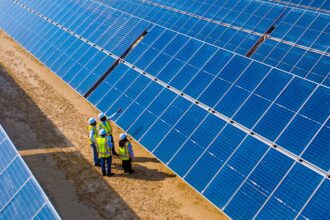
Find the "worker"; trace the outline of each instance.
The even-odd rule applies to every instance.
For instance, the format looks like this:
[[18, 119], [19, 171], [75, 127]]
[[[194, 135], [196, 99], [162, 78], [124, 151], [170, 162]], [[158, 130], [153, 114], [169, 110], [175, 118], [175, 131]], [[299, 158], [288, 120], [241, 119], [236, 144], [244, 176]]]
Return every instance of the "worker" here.
[[113, 155], [118, 156], [117, 152], [115, 150], [114, 144], [114, 140], [112, 134], [112, 130], [110, 122], [115, 116], [121, 112], [121, 109], [118, 110], [118, 111], [113, 114], [109, 117], [107, 117], [104, 113], [100, 113], [98, 116], [99, 120], [100, 120], [99, 125], [99, 130], [104, 129], [106, 131], [106, 135], [109, 136], [112, 142], [113, 146], [112, 151]]
[[127, 138], [126, 132], [119, 135], [119, 153], [121, 157], [122, 162], [122, 166], [124, 170], [124, 173], [129, 174], [135, 173], [134, 172], [134, 170], [132, 168], [132, 159], [134, 158], [134, 154], [132, 148], [132, 146], [130, 142]]
[[101, 164], [101, 168], [103, 176], [107, 175], [109, 177], [114, 175], [115, 174], [111, 172], [111, 168], [112, 158], [111, 149], [113, 146], [111, 142], [111, 137], [107, 136], [106, 130], [102, 129], [99, 132], [100, 137], [97, 137], [97, 150], [100, 160]]
[[88, 122], [89, 124], [88, 128], [89, 134], [89, 143], [92, 149], [93, 154], [94, 166], [100, 166], [100, 162], [97, 151], [96, 146], [96, 139], [98, 136], [98, 132], [96, 126], [97, 122], [96, 122], [95, 118], [89, 118]]

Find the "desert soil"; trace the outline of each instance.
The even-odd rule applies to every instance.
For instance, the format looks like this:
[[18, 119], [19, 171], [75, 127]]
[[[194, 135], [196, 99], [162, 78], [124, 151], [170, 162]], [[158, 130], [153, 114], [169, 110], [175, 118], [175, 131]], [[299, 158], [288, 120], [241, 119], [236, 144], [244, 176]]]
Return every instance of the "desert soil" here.
[[[99, 168], [93, 167], [91, 151], [87, 141], [87, 119], [98, 114], [97, 109], [90, 104], [48, 69], [40, 63], [7, 35], [0, 30], [0, 122], [16, 146], [33, 173], [63, 219], [227, 219], [224, 215], [203, 198], [138, 144], [133, 141], [133, 146], [136, 156], [134, 163], [136, 174], [130, 175], [123, 175], [120, 159], [115, 158], [113, 164], [114, 177], [101, 177]], [[120, 130], [114, 124], [115, 142]]]

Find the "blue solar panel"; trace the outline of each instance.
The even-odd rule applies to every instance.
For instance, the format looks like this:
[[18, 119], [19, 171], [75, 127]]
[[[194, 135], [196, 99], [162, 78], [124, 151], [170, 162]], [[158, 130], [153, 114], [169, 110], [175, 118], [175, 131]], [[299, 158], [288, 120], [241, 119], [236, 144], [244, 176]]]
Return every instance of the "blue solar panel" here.
[[263, 0], [261, 1], [266, 1], [284, 5], [294, 7], [316, 11], [327, 13], [329, 13], [330, 11], [330, 5], [329, 1], [325, 0]]
[[[321, 40], [319, 44], [311, 43], [311, 37], [303, 38], [305, 31], [310, 36], [326, 36], [327, 15], [295, 9], [257, 1], [160, 1], [156, 2], [127, 0], [123, 1], [102, 1], [112, 7], [105, 6], [92, 1], [49, 1], [48, 3], [23, 1], [29, 6], [44, 15], [28, 12], [26, 6], [8, 2], [0, 6], [20, 15], [14, 27], [9, 19], [0, 22], [1, 26], [18, 41], [33, 44], [30, 51], [50, 68], [59, 68], [55, 72], [79, 92], [80, 75], [86, 75], [93, 69], [100, 73], [95, 81], [111, 66], [115, 59], [119, 62], [87, 98], [101, 111], [111, 114], [119, 108], [124, 110], [115, 122], [171, 169], [215, 205], [233, 218], [272, 218], [312, 216], [316, 219], [323, 217], [312, 212], [320, 208], [326, 209], [327, 195], [320, 194], [328, 180], [329, 168], [328, 138], [330, 94], [327, 78], [328, 55], [318, 50], [325, 45]], [[246, 54], [272, 24], [276, 28], [252, 55], [252, 59], [238, 54]], [[121, 59], [117, 59], [145, 30], [147, 34]], [[40, 28], [40, 34], [29, 41], [21, 34], [22, 30], [34, 35], [33, 28]], [[40, 213], [44, 217], [49, 212], [45, 206]], [[85, 81], [85, 92], [92, 81]], [[47, 17], [59, 23], [54, 25]], [[246, 42], [247, 37], [251, 39], [252, 44]], [[67, 56], [56, 56], [59, 52]], [[217, 23], [207, 19], [217, 19]], [[94, 62], [88, 60], [95, 56]], [[27, 19], [32, 25], [25, 24]], [[265, 23], [260, 24], [260, 17]], [[100, 63], [99, 59], [108, 60]]]
[[47, 206], [47, 219], [61, 219], [33, 176], [1, 126], [0, 127], [0, 164], [1, 168], [0, 173], [0, 219], [32, 219], [41, 214]]

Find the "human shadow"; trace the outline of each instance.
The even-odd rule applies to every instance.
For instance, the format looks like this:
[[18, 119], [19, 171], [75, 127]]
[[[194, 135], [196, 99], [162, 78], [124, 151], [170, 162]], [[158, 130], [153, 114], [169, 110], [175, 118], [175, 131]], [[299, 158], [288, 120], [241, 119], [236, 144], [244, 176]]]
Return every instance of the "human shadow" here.
[[172, 178], [177, 176], [174, 174], [163, 172], [156, 169], [151, 169], [145, 166], [138, 164], [134, 161], [132, 164], [132, 168], [135, 172], [132, 174], [125, 174], [122, 167], [121, 162], [119, 163], [113, 163], [112, 167], [120, 171], [114, 176], [116, 177], [123, 177], [131, 179], [143, 180], [150, 181], [159, 181], [163, 180], [167, 178]]
[[143, 163], [151, 162], [152, 163], [160, 163], [160, 162], [157, 158], [151, 157], [135, 157], [134, 160], [134, 162]]

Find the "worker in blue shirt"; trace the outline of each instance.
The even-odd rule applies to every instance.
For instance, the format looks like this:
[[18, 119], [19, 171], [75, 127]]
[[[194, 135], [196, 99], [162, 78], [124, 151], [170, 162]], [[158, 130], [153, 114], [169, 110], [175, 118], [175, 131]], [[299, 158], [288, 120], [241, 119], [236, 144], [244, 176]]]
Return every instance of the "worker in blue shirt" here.
[[129, 174], [135, 173], [134, 172], [134, 170], [132, 168], [132, 159], [134, 158], [134, 154], [131, 143], [130, 142], [127, 138], [126, 132], [119, 135], [119, 152], [122, 162], [122, 166], [124, 170], [124, 173]]
[[88, 120], [89, 126], [88, 125], [89, 137], [89, 143], [92, 149], [93, 154], [94, 166], [100, 166], [100, 162], [97, 151], [96, 146], [96, 139], [98, 136], [98, 132], [96, 126], [97, 122], [96, 122], [95, 118], [91, 118]]
[[101, 168], [103, 176], [107, 175], [109, 177], [114, 175], [115, 174], [111, 172], [111, 167], [112, 159], [111, 148], [113, 148], [112, 142], [110, 137], [106, 135], [106, 131], [103, 129], [102, 128], [99, 132], [100, 137], [98, 137], [96, 138], [97, 146], [97, 150], [100, 160], [101, 164]]
[[100, 113], [98, 116], [99, 120], [100, 120], [98, 129], [100, 130], [103, 129], [106, 131], [106, 135], [109, 136], [112, 142], [113, 146], [112, 151], [113, 155], [118, 156], [118, 155], [115, 150], [112, 133], [112, 128], [110, 122], [111, 120], [121, 112], [121, 109], [118, 110], [118, 111], [113, 114], [109, 117], [107, 117], [104, 113]]

